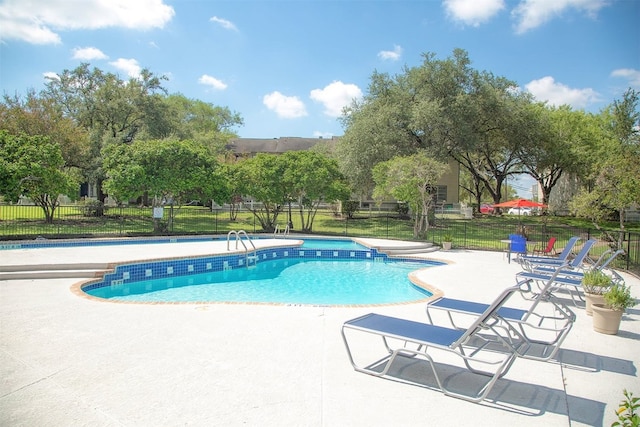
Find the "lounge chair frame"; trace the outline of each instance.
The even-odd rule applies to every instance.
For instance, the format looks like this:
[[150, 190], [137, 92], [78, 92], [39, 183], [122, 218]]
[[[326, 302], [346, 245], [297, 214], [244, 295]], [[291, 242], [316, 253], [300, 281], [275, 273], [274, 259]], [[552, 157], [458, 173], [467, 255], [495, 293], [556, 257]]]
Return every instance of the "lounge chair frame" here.
[[[557, 267], [567, 263], [567, 260], [562, 260], [558, 258], [542, 258], [534, 259], [530, 258], [521, 261], [521, 264], [524, 270], [528, 271], [532, 271], [539, 267], [546, 267], [557, 268]], [[590, 251], [597, 241], [596, 239], [590, 239], [585, 242], [583, 246], [579, 252], [567, 265], [569, 268], [578, 269], [582, 268], [583, 263], [594, 264], [588, 257]]]
[[[624, 279], [614, 270], [609, 268], [609, 266], [617, 256], [624, 253], [624, 250], [621, 249], [616, 251], [609, 250], [605, 251], [593, 265], [587, 268], [581, 267], [573, 270], [569, 269], [562, 270], [562, 274], [574, 279], [582, 279], [587, 271], [593, 271], [597, 270], [602, 271], [608, 271], [611, 278], [615, 283], [623, 283]], [[553, 273], [554, 269], [552, 267], [538, 266], [533, 270], [537, 273]]]
[[[590, 261], [587, 255], [591, 248], [596, 243], [596, 239], [589, 239], [585, 244], [581, 251], [576, 257], [568, 266], [574, 270], [564, 270], [564, 273], [554, 277], [553, 282], [558, 288], [562, 288], [567, 290], [572, 301], [575, 306], [583, 305], [585, 301], [583, 297], [582, 284], [582, 278], [589, 265], [596, 268], [601, 264], [600, 268], [605, 268], [620, 253], [619, 251], [610, 256], [608, 260], [602, 262], [604, 255], [596, 262]], [[537, 282], [539, 287], [543, 287], [542, 283], [546, 283], [551, 276], [549, 268], [549, 265], [539, 264], [533, 266], [532, 270], [520, 272], [516, 274], [516, 280], [524, 280], [528, 279]], [[612, 276], [616, 282], [623, 281], [619, 274], [613, 272]]]
[[551, 263], [562, 264], [570, 260], [571, 255], [574, 247], [580, 239], [577, 235], [570, 238], [560, 254], [554, 257], [544, 256], [526, 255], [522, 255], [517, 257], [517, 261], [523, 264], [528, 263], [537, 263], [535, 262], [544, 263]]
[[[504, 307], [499, 308], [496, 314], [497, 323], [491, 326], [494, 332], [500, 333], [505, 342], [509, 344], [518, 357], [535, 360], [548, 361], [554, 357], [572, 328], [576, 318], [575, 313], [567, 306], [555, 298], [551, 292], [555, 285], [554, 278], [563, 272], [565, 267], [561, 266], [553, 274], [539, 293], [533, 293], [531, 289], [531, 279], [519, 284], [519, 293], [523, 298], [531, 301], [531, 306], [527, 309]], [[457, 329], [463, 328], [456, 319], [462, 318], [464, 320], [475, 317], [483, 313], [487, 309], [488, 304], [448, 298], [442, 298], [428, 303], [425, 308], [429, 323], [434, 324], [432, 312], [444, 312], [450, 324]], [[554, 315], [538, 312], [541, 303], [548, 306], [546, 310]], [[523, 347], [517, 342], [522, 339], [529, 345]]]
[[[341, 332], [350, 363], [356, 371], [405, 383], [428, 388], [434, 388], [417, 381], [395, 377], [388, 373], [399, 357], [412, 358], [418, 357], [427, 361], [435, 379], [438, 389], [447, 395], [478, 403], [484, 400], [497, 380], [505, 375], [515, 360], [517, 355], [511, 343], [504, 340], [499, 336], [484, 337], [480, 331], [492, 331], [492, 327], [496, 322], [496, 312], [514, 292], [518, 290], [520, 286], [513, 286], [505, 290], [466, 330], [456, 329], [372, 313], [344, 322]], [[454, 354], [462, 362], [468, 371], [483, 378], [484, 382], [481, 388], [473, 395], [464, 394], [447, 387], [439, 372], [442, 366], [452, 366], [447, 363], [436, 361], [435, 355], [442, 352]], [[355, 332], [361, 332], [381, 338], [386, 354], [372, 363], [360, 364], [355, 361], [349, 341], [348, 335]], [[529, 345], [525, 340], [519, 340], [517, 347]], [[499, 351], [494, 350], [496, 345], [500, 347]]]

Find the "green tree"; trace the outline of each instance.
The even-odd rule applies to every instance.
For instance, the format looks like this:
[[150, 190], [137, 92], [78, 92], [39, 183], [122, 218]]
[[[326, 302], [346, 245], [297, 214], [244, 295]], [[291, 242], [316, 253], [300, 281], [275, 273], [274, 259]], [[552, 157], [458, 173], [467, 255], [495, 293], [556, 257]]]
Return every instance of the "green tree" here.
[[188, 98], [180, 94], [171, 94], [163, 99], [161, 104], [149, 115], [144, 132], [151, 139], [173, 138], [194, 140], [202, 143], [210, 148], [212, 152], [218, 154], [223, 152], [230, 139], [237, 137], [232, 128], [243, 125], [243, 119], [238, 113], [232, 112], [226, 107], [217, 106], [198, 100]]
[[258, 220], [263, 230], [269, 232], [274, 231], [280, 214], [287, 208], [291, 210], [291, 203], [296, 203], [302, 226], [302, 230], [308, 232], [312, 230], [314, 218], [321, 203], [348, 199], [350, 190], [334, 159], [316, 151], [290, 151], [280, 155], [262, 153], [251, 158], [240, 160], [235, 166], [233, 177], [238, 193], [251, 198], [256, 202], [244, 204]]
[[26, 196], [35, 202], [44, 211], [46, 223], [52, 223], [55, 211], [59, 205], [59, 195], [64, 194], [74, 196], [77, 189], [78, 182], [70, 172], [65, 169], [65, 163], [59, 145], [51, 142], [47, 136], [10, 135], [6, 130], [0, 130], [0, 193], [4, 198], [16, 202], [20, 196]]
[[373, 174], [376, 185], [373, 196], [379, 201], [387, 200], [391, 197], [408, 203], [414, 217], [414, 237], [425, 236], [428, 230], [429, 224], [428, 218], [434, 202], [434, 193], [438, 181], [447, 170], [449, 166], [432, 158], [424, 151], [408, 156], [398, 156], [388, 161], [379, 163], [374, 167]]
[[142, 70], [138, 78], [131, 78], [126, 81], [111, 73], [105, 73], [97, 68], [90, 69], [88, 64], [84, 63], [72, 70], [65, 70], [54, 77], [49, 78], [41, 95], [57, 104], [64, 116], [69, 118], [90, 134], [90, 162], [84, 171], [85, 180], [97, 183], [99, 200], [103, 203], [106, 195], [102, 190], [102, 183], [105, 177], [102, 167], [102, 148], [109, 143], [131, 143], [142, 129], [161, 103], [160, 93], [165, 93], [161, 84], [165, 77], [158, 77], [146, 69]]
[[[632, 89], [628, 89], [625, 93], [622, 100], [616, 100], [601, 113], [603, 139], [594, 147], [590, 157], [594, 159], [591, 180], [592, 186], [584, 188], [573, 200], [572, 207], [576, 214], [590, 219], [598, 229], [602, 221], [616, 215], [619, 221], [620, 230], [624, 230], [625, 210], [635, 204], [640, 204], [640, 112], [639, 108], [640, 94]], [[622, 246], [622, 231], [617, 238], [612, 238], [620, 248]]]
[[174, 216], [174, 206], [181, 206], [193, 200], [226, 200], [229, 196], [228, 184], [222, 167], [203, 145], [192, 141], [161, 140], [137, 141], [131, 144], [111, 144], [104, 148], [104, 167], [108, 178], [105, 182], [105, 189], [120, 200], [128, 200], [146, 193], [153, 197], [153, 206], [157, 207], [167, 205], [171, 208], [169, 227]]
[[83, 169], [87, 164], [88, 160], [89, 144], [88, 135], [85, 130], [75, 124], [73, 120], [63, 115], [57, 104], [50, 99], [38, 96], [34, 91], [29, 91], [25, 97], [5, 95], [0, 103], [0, 129], [7, 130], [10, 134], [17, 135], [23, 134], [33, 136], [39, 135], [48, 137], [50, 142], [59, 146], [67, 168], [74, 168]]
[[42, 95], [49, 98], [58, 104], [66, 116], [74, 120], [81, 126], [91, 132], [98, 142], [104, 135], [125, 142], [131, 142], [143, 127], [149, 114], [161, 99], [153, 95], [166, 92], [161, 83], [167, 78], [155, 76], [150, 70], [143, 69], [138, 77], [124, 80], [112, 73], [105, 73], [97, 68], [89, 69], [89, 64], [84, 63], [72, 70], [65, 70], [54, 77], [49, 77]]
[[456, 48], [452, 57], [438, 61], [433, 54], [424, 54], [422, 66], [405, 69], [404, 73], [393, 77], [376, 72], [372, 75], [368, 92], [362, 101], [353, 103], [345, 112], [342, 118], [345, 133], [338, 143], [337, 154], [343, 171], [355, 187], [366, 193], [374, 187], [371, 172], [374, 165], [398, 155], [409, 155], [426, 149], [439, 161], [452, 157], [472, 174], [477, 187], [474, 193], [480, 203], [480, 187], [487, 191], [496, 202], [500, 201], [502, 184], [509, 176], [524, 173], [517, 154], [522, 135], [527, 133], [525, 108], [530, 101], [529, 97], [515, 90], [515, 83], [487, 72], [474, 70], [465, 51]]
[[254, 157], [239, 161], [236, 165], [234, 174], [238, 192], [245, 196], [252, 197], [255, 202], [247, 203], [245, 205], [259, 221], [263, 231], [274, 232], [278, 217], [291, 193], [283, 178], [285, 174], [285, 163], [279, 160], [277, 155], [261, 153]]
[[[470, 88], [463, 92], [446, 111], [452, 125], [449, 131], [451, 141], [450, 155], [471, 174], [476, 187], [487, 191], [495, 203], [499, 203], [504, 194], [503, 187], [509, 178], [523, 173], [522, 164], [518, 154], [527, 134], [534, 126], [527, 110], [530, 100], [528, 96], [515, 90], [515, 83], [487, 72], [472, 72]], [[476, 198], [476, 203], [482, 202]]]
[[317, 152], [311, 151], [290, 151], [281, 155], [278, 160], [283, 163], [284, 174], [283, 179], [288, 190], [285, 201], [290, 205], [293, 200], [297, 201], [303, 232], [311, 232], [314, 219], [322, 202], [333, 202], [337, 200], [347, 200], [351, 193], [349, 186], [339, 169], [337, 161]]
[[519, 151], [519, 156], [525, 169], [538, 183], [543, 193], [543, 203], [549, 204], [550, 194], [564, 173], [577, 174], [584, 169], [581, 154], [591, 146], [597, 137], [596, 127], [592, 116], [582, 111], [573, 111], [568, 105], [556, 108], [540, 104], [530, 104], [529, 111], [536, 124], [529, 127], [530, 131], [522, 137], [526, 143], [521, 145]]

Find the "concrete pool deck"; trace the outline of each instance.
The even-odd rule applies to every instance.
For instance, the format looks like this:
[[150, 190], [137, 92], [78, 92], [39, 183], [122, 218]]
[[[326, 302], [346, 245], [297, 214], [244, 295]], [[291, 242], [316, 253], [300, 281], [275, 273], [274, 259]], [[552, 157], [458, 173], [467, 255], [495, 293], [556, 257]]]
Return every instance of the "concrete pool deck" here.
[[[555, 362], [545, 362], [517, 359], [505, 377], [498, 381], [485, 403], [477, 404], [446, 396], [439, 392], [370, 376], [352, 370], [339, 332], [344, 321], [373, 312], [425, 322], [424, 303], [368, 307], [327, 307], [233, 304], [126, 304], [97, 301], [77, 296], [70, 290], [81, 278], [0, 280], [0, 425], [13, 426], [225, 426], [236, 425], [303, 426], [398, 426], [467, 424], [477, 426], [550, 426], [611, 425], [624, 388], [640, 397], [640, 383], [637, 370], [640, 363], [640, 306], [627, 310], [618, 335], [597, 334], [583, 308], [575, 308], [577, 319]], [[519, 263], [508, 263], [501, 252], [454, 250], [427, 254], [422, 257], [450, 262], [421, 272], [420, 279], [443, 291], [447, 297], [489, 302], [504, 288], [514, 283], [514, 276], [520, 269]], [[0, 265], [40, 263], [113, 262], [210, 254], [222, 249], [208, 242], [208, 247], [200, 243], [173, 243], [165, 245], [119, 246], [10, 250], [0, 252]], [[623, 273], [636, 299], [640, 294], [640, 279]], [[362, 239], [375, 245], [382, 242], [372, 239]]]

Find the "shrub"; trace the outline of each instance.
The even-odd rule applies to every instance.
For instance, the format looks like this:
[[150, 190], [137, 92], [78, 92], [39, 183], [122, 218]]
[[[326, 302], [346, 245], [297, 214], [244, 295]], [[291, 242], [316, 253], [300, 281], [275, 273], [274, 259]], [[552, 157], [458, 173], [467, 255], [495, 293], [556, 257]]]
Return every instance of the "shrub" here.
[[602, 295], [608, 290], [612, 283], [612, 279], [605, 273], [600, 270], [590, 270], [585, 273], [582, 282], [583, 290], [589, 294]]
[[619, 285], [617, 284], [612, 286], [604, 293], [604, 297], [607, 307], [615, 310], [619, 310], [623, 311], [627, 308], [633, 307], [635, 304], [635, 299], [631, 296], [630, 292], [630, 288], [624, 285]]
[[619, 404], [619, 408], [615, 411], [619, 421], [612, 423], [612, 427], [620, 426], [625, 427], [636, 427], [640, 426], [640, 415], [636, 412], [640, 407], [640, 398], [637, 397], [633, 398], [633, 393], [629, 392], [625, 389], [623, 392], [625, 399]]
[[81, 203], [81, 207], [83, 216], [88, 217], [98, 217], [103, 215], [104, 209], [103, 204], [98, 200], [92, 199], [88, 199]]

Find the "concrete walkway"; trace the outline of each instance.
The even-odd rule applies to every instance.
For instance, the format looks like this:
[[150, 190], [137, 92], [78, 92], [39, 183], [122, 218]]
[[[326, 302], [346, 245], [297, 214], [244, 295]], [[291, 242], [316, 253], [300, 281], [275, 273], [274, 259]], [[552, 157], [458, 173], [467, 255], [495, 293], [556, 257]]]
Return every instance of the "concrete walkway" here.
[[[577, 320], [556, 362], [541, 362], [519, 359], [493, 389], [485, 403], [473, 404], [438, 392], [356, 373], [349, 363], [339, 330], [344, 321], [371, 312], [425, 321], [424, 304], [414, 304], [368, 307], [324, 307], [230, 304], [127, 304], [96, 301], [80, 297], [69, 290], [80, 279], [0, 280], [0, 426], [236, 426], [408, 426], [425, 425], [526, 426], [610, 425], [625, 387], [640, 397], [640, 382], [637, 371], [640, 360], [640, 307], [636, 306], [625, 314], [618, 336], [596, 334], [582, 308], [576, 308]], [[451, 263], [419, 272], [420, 278], [451, 297], [489, 302], [506, 286], [513, 284], [520, 265], [507, 263], [502, 252], [452, 251], [424, 255]], [[0, 251], [0, 264], [70, 262], [100, 262], [198, 255], [204, 250], [199, 243], [174, 243], [162, 245], [44, 249]], [[634, 296], [639, 297], [640, 279], [624, 274]]]

